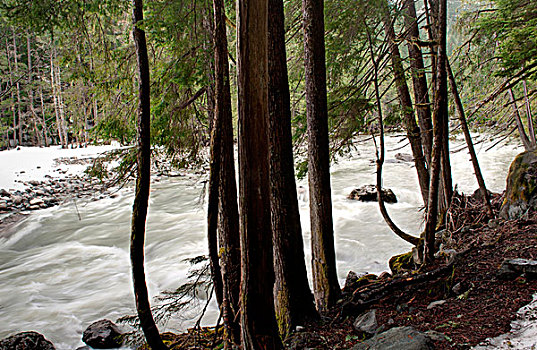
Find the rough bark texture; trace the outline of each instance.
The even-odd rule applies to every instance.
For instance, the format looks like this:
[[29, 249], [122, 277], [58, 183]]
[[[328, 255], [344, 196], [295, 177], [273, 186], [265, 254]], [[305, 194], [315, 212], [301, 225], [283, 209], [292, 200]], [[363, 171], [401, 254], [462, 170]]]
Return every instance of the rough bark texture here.
[[268, 28], [267, 20], [268, 8], [268, 0], [239, 0], [237, 7], [237, 14], [239, 106], [239, 179], [240, 197], [241, 275], [241, 317], [242, 345], [244, 349], [281, 349], [283, 346], [279, 337], [274, 311], [274, 299], [273, 294], [274, 276], [270, 203], [268, 129], [268, 73], [267, 50]]
[[314, 295], [317, 307], [321, 311], [325, 311], [336, 303], [341, 293], [337, 276], [334, 241], [329, 164], [329, 149], [327, 103], [325, 52], [324, 37], [324, 6], [322, 0], [303, 0], [302, 4], [305, 54], [305, 70], [308, 148], [308, 168], [310, 203], [311, 236], [312, 246], [312, 267]]
[[488, 214], [491, 218], [495, 216], [490, 202], [490, 197], [485, 184], [474, 147], [469, 129], [467, 123], [464, 108], [460, 98], [457, 86], [449, 61], [446, 60], [447, 72], [450, 87], [459, 117], [460, 124], [462, 129], [471, 159], [474, 171], [485, 206]]
[[446, 28], [447, 0], [440, 0], [438, 15], [438, 39], [439, 45], [437, 58], [435, 100], [433, 114], [433, 121], [434, 127], [433, 132], [434, 138], [433, 142], [432, 159], [427, 212], [427, 218], [425, 232], [425, 245], [424, 258], [427, 263], [432, 262], [434, 258], [435, 248], [435, 231], [437, 222], [438, 208], [438, 188], [441, 166], [441, 160], [444, 149], [444, 130], [448, 113], [446, 65], [447, 60], [446, 49]]
[[148, 344], [153, 350], [166, 349], [153, 318], [150, 306], [148, 292], [145, 279], [144, 262], [145, 225], [146, 221], [150, 186], [150, 86], [149, 65], [145, 32], [136, 26], [143, 21], [143, 0], [133, 0], [133, 35], [136, 51], [138, 65], [139, 85], [138, 130], [137, 170], [136, 191], [133, 207], [131, 227], [131, 243], [130, 252], [135, 298], [140, 324]]
[[415, 6], [415, 0], [406, 0], [405, 4], [406, 10], [405, 23], [407, 30], [408, 49], [414, 90], [414, 96], [419, 125], [421, 132], [423, 152], [429, 165], [431, 160], [432, 140], [432, 126], [430, 102], [428, 87], [421, 47], [417, 44], [420, 38], [418, 23]]
[[213, 135], [221, 138], [219, 155], [220, 159], [219, 186], [219, 218], [218, 223], [220, 260], [223, 298], [221, 307], [226, 331], [226, 347], [229, 348], [240, 343], [240, 327], [237, 316], [239, 312], [240, 274], [240, 249], [239, 226], [233, 143], [233, 127], [229, 75], [227, 40], [225, 24], [224, 4], [223, 0], [213, 0], [214, 24], [215, 68], [215, 105], [214, 122], [217, 126]]
[[390, 52], [395, 83], [397, 90], [399, 99], [403, 112], [403, 122], [411, 148], [417, 172], [421, 192], [424, 203], [427, 203], [429, 180], [429, 174], [425, 164], [425, 158], [423, 152], [422, 142], [420, 130], [416, 122], [412, 102], [403, 67], [399, 49], [396, 41], [396, 37], [391, 17], [389, 13], [388, 5], [386, 3], [384, 21], [386, 36], [390, 46]]
[[313, 297], [308, 282], [305, 262], [304, 251], [294, 170], [289, 87], [286, 60], [284, 20], [284, 9], [282, 0], [269, 0], [269, 50], [268, 54], [269, 90], [270, 161], [271, 202], [274, 251], [274, 262], [276, 282], [274, 290], [276, 315], [280, 333], [284, 339], [297, 325], [304, 324], [305, 319], [317, 317], [317, 313], [315, 309]]

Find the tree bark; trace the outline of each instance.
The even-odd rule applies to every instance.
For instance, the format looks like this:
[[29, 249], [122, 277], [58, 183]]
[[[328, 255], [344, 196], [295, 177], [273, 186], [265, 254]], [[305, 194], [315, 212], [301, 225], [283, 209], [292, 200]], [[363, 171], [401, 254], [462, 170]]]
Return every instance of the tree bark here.
[[222, 311], [226, 332], [226, 349], [240, 344], [240, 325], [237, 317], [239, 313], [240, 273], [240, 248], [239, 225], [235, 173], [233, 139], [233, 126], [230, 87], [227, 40], [225, 23], [224, 0], [213, 0], [214, 20], [215, 72], [215, 96], [214, 129], [213, 138], [220, 138], [219, 154], [220, 170], [218, 174], [219, 188], [218, 204], [219, 208], [219, 238], [222, 287]]
[[532, 145], [537, 146], [537, 141], [536, 139], [534, 125], [532, 116], [531, 105], [528, 97], [528, 93], [526, 80], [523, 80], [523, 86], [525, 101], [526, 111], [528, 123], [528, 128], [530, 139]]
[[513, 109], [514, 117], [516, 121], [520, 137], [526, 151], [529, 151], [535, 149], [535, 145], [532, 145], [532, 144], [527, 135], [522, 122], [518, 107], [516, 103], [516, 99], [513, 92], [512, 88], [508, 88], [508, 92]]
[[[13, 78], [13, 70], [11, 64], [9, 45], [8, 38], [6, 35], [5, 39], [6, 45], [6, 57], [8, 66], [9, 76], [9, 83], [11, 92], [10, 95], [12, 102], [11, 106], [12, 118], [12, 128], [13, 134], [12, 136], [13, 146], [16, 146], [17, 142], [17, 125], [18, 121], [17, 118], [15, 102], [14, 93], [12, 89], [14, 79]], [[8, 148], [10, 148], [10, 144], [8, 140]]]
[[[18, 144], [22, 146], [23, 134], [23, 118], [22, 114], [21, 105], [20, 86], [19, 79], [17, 79], [16, 84], [17, 108], [18, 121], [17, 125], [18, 133]], [[12, 27], [12, 34], [14, 57], [14, 73], [17, 77], [19, 68], [18, 65], [18, 52], [16, 40], [16, 35], [14, 30]]]
[[270, 171], [272, 224], [274, 248], [274, 261], [276, 281], [274, 290], [276, 314], [280, 333], [283, 339], [298, 325], [303, 324], [308, 319], [318, 317], [308, 281], [304, 253], [304, 249], [294, 173], [293, 152], [291, 124], [290, 99], [286, 59], [284, 19], [284, 6], [282, 0], [269, 0], [269, 49], [268, 53], [269, 91], [270, 160]]
[[433, 142], [432, 159], [427, 212], [427, 217], [425, 231], [424, 263], [430, 263], [434, 260], [435, 248], [435, 233], [438, 216], [438, 187], [441, 168], [441, 162], [442, 154], [445, 148], [443, 144], [445, 140], [444, 136], [446, 121], [448, 113], [447, 92], [446, 61], [447, 63], [446, 46], [447, 0], [439, 0], [438, 22], [438, 40], [439, 44], [437, 56], [435, 100], [433, 114], [433, 123], [434, 127], [433, 132], [434, 137]]
[[266, 349], [283, 349], [278, 332], [274, 311], [274, 299], [273, 295], [274, 277], [270, 204], [268, 129], [268, 73], [267, 50], [268, 28], [268, 0], [239, 0], [237, 5], [238, 71], [239, 103], [239, 163], [241, 262], [241, 313], [242, 347], [249, 350]]
[[303, 0], [302, 4], [305, 56], [305, 76], [308, 144], [308, 174], [309, 182], [313, 283], [314, 297], [319, 311], [325, 312], [336, 303], [341, 294], [341, 291], [337, 277], [333, 225], [331, 196], [328, 126], [327, 99], [324, 30], [324, 4], [322, 0]]
[[[62, 124], [60, 120], [59, 106], [58, 103], [57, 93], [55, 85], [54, 61], [54, 57], [53, 53], [54, 47], [52, 47], [50, 55], [50, 69], [51, 83], [52, 97], [54, 106], [54, 110], [56, 122], [56, 127], [59, 140], [61, 146], [65, 149], [65, 144], [63, 136], [62, 128]], [[55, 43], [51, 42], [51, 47]]]
[[474, 147], [469, 129], [467, 123], [464, 108], [458, 92], [457, 85], [449, 61], [446, 59], [446, 66], [448, 77], [450, 87], [459, 116], [460, 125], [461, 125], [472, 163], [481, 194], [482, 194], [485, 207], [489, 216], [493, 219], [494, 213], [490, 201], [490, 197], [485, 184]]
[[406, 0], [405, 4], [406, 10], [405, 23], [407, 30], [407, 46], [409, 54], [413, 82], [415, 103], [422, 140], [423, 150], [428, 166], [431, 161], [432, 139], [432, 127], [430, 101], [423, 57], [420, 46], [417, 44], [420, 38], [418, 23], [415, 6], [415, 0]]
[[390, 52], [394, 77], [399, 99], [403, 112], [403, 122], [411, 148], [417, 172], [422, 198], [425, 204], [427, 204], [429, 180], [429, 174], [425, 162], [425, 158], [423, 154], [422, 140], [420, 130], [416, 122], [410, 94], [406, 80], [399, 49], [396, 41], [396, 37], [391, 17], [389, 12], [388, 3], [385, 3], [385, 12], [383, 17], [385, 27], [386, 37], [389, 42]]
[[154, 350], [159, 350], [168, 348], [163, 343], [151, 312], [148, 292], [145, 279], [144, 258], [145, 229], [150, 189], [150, 85], [149, 64], [145, 32], [139, 27], [143, 20], [143, 0], [133, 0], [133, 35], [136, 51], [139, 83], [138, 94], [139, 99], [137, 120], [138, 126], [137, 171], [136, 189], [132, 215], [130, 256], [131, 260], [135, 299], [140, 323], [149, 347]]
[[49, 145], [48, 129], [46, 123], [46, 117], [44, 101], [43, 96], [42, 88], [40, 87], [39, 89], [41, 112], [42, 117], [41, 122], [43, 130], [44, 143], [45, 147], [48, 147]]

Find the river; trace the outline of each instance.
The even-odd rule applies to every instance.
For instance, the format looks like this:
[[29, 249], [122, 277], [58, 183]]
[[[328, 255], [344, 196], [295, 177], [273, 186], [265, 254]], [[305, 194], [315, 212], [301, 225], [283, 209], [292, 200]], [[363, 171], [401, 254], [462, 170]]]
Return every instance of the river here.
[[[90, 323], [103, 318], [116, 319], [121, 316], [134, 313], [134, 300], [130, 275], [129, 251], [130, 219], [133, 191], [128, 189], [119, 192], [117, 197], [96, 201], [80, 201], [36, 212], [10, 229], [0, 240], [0, 338], [22, 331], [34, 330], [43, 334], [56, 345], [57, 349], [73, 349], [82, 345], [81, 334]], [[362, 203], [345, 199], [351, 190], [365, 184], [375, 184], [374, 148], [371, 139], [356, 143], [355, 149], [332, 166], [333, 213], [336, 242], [338, 274], [342, 284], [348, 271], [378, 273], [388, 270], [387, 261], [392, 255], [408, 251], [409, 245], [394, 235], [387, 227], [379, 213], [377, 203]], [[146, 255], [146, 270], [151, 297], [162, 291], [174, 289], [186, 281], [189, 265], [185, 259], [206, 253], [205, 222], [205, 207], [199, 200], [204, 187], [197, 176], [162, 179], [152, 184], [147, 230]], [[422, 227], [421, 197], [417, 191], [417, 176], [411, 163], [394, 161], [395, 152], [410, 153], [402, 137], [391, 136], [387, 140], [387, 163], [384, 168], [384, 186], [393, 189], [398, 198], [398, 203], [386, 205], [395, 222], [406, 232], [418, 233]], [[515, 143], [485, 151], [491, 142], [486, 142], [477, 146], [478, 154], [488, 188], [501, 193], [505, 187], [505, 180], [510, 162], [521, 150]], [[461, 192], [470, 193], [477, 188], [468, 154], [466, 150], [452, 154], [454, 183]], [[308, 200], [300, 202], [305, 243], [307, 264], [310, 262]], [[165, 330], [180, 331], [195, 321], [182, 318], [166, 323]], [[217, 311], [214, 302], [209, 307], [203, 323], [209, 325], [216, 323]], [[462, 141], [454, 140], [451, 146], [453, 150], [461, 147]], [[298, 185], [308, 186], [303, 179]]]

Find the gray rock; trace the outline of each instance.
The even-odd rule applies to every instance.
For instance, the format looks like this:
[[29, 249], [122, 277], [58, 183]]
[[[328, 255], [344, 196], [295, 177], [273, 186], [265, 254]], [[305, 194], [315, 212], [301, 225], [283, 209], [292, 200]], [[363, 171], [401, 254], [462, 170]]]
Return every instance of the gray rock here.
[[353, 326], [356, 331], [363, 332], [369, 334], [375, 334], [377, 330], [378, 326], [376, 315], [376, 309], [372, 309], [362, 314], [355, 319]]
[[401, 153], [397, 153], [396, 155], [395, 153], [395, 158], [398, 160], [406, 162], [413, 162], [414, 160], [413, 156], [411, 154]]
[[500, 216], [505, 219], [514, 219], [519, 217], [525, 213], [528, 209], [537, 206], [537, 151], [529, 151], [517, 155], [510, 166], [507, 181], [507, 185], [503, 203], [500, 212]]
[[84, 343], [93, 348], [98, 349], [107, 349], [120, 347], [122, 342], [122, 333], [118, 327], [118, 326], [109, 320], [104, 319], [93, 323], [84, 331], [82, 339]]
[[533, 260], [523, 259], [505, 259], [502, 263], [497, 273], [498, 278], [508, 280], [513, 279], [517, 277], [522, 274], [524, 274], [528, 277], [533, 278], [537, 278], [537, 261]]
[[356, 345], [351, 349], [356, 350], [433, 350], [434, 347], [432, 339], [424, 333], [418, 331], [411, 327], [395, 327], [376, 335], [370, 339]]
[[3, 200], [1, 201], [0, 202], [0, 210], [3, 210], [4, 211], [8, 209], [8, 206], [7, 201]]
[[[378, 201], [376, 186], [374, 185], [365, 185], [361, 187], [352, 191], [347, 198], [349, 199], [362, 201], [365, 202]], [[383, 189], [381, 194], [383, 199], [386, 203], [397, 203], [397, 199], [395, 195], [391, 189]]]
[[22, 332], [6, 338], [1, 340], [0, 341], [0, 350], [55, 350], [53, 343], [48, 340], [42, 335], [36, 332], [31, 331], [29, 332]]
[[4, 189], [0, 189], [0, 196], [5, 197], [11, 197], [11, 193]]
[[446, 303], [446, 300], [439, 300], [437, 301], [431, 302], [427, 307], [428, 310], [433, 309], [435, 307], [440, 306]]
[[22, 203], [23, 201], [23, 197], [19, 196], [13, 196], [12, 198], [12, 202], [16, 205], [18, 205]]
[[34, 198], [30, 200], [29, 203], [32, 206], [39, 206], [43, 204], [44, 204], [44, 203], [43, 199], [39, 198]]

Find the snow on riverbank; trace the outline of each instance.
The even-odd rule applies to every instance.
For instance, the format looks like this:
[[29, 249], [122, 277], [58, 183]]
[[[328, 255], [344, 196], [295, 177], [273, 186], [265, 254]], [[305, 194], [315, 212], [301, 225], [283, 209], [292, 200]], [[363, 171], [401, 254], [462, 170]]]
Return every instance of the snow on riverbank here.
[[57, 159], [64, 158], [71, 158], [75, 157], [81, 159], [93, 158], [104, 152], [119, 148], [119, 144], [113, 142], [111, 145], [97, 146], [89, 146], [85, 148], [67, 149], [63, 149], [59, 146], [54, 146], [45, 148], [31, 147], [19, 147], [19, 148], [0, 152], [0, 189], [4, 189], [9, 191], [25, 189], [24, 182], [31, 181], [43, 181], [46, 175], [56, 178], [62, 178], [75, 175], [80, 174], [87, 168], [87, 164], [58, 164]]

